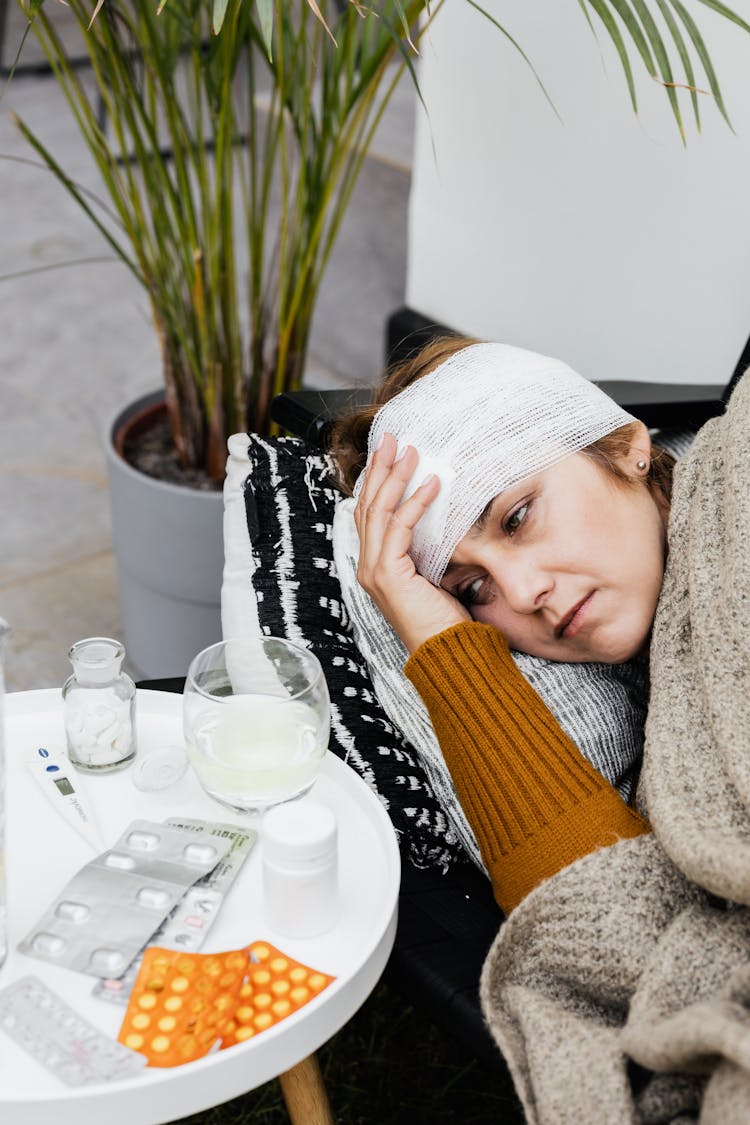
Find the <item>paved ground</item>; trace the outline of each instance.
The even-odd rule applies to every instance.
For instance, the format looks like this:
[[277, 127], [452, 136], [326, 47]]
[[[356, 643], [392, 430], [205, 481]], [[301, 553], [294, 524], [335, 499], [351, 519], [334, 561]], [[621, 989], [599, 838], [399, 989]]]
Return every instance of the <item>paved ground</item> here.
[[[59, 685], [69, 672], [67, 649], [80, 636], [121, 634], [101, 439], [107, 420], [128, 400], [159, 385], [159, 360], [143, 295], [122, 266], [113, 261], [56, 266], [108, 253], [101, 239], [49, 175], [28, 162], [32, 153], [10, 120], [11, 110], [24, 118], [48, 140], [74, 178], [95, 185], [87, 153], [53, 78], [17, 74], [0, 105], [0, 559], [0, 614], [13, 626], [14, 636], [5, 671], [9, 689]], [[407, 213], [414, 106], [413, 90], [402, 84], [366, 163], [324, 285], [313, 333], [308, 379], [311, 385], [345, 385], [373, 380], [381, 364], [385, 316], [403, 302]], [[22, 30], [12, 1], [2, 61], [6, 62]], [[8, 279], [43, 265], [54, 268]]]

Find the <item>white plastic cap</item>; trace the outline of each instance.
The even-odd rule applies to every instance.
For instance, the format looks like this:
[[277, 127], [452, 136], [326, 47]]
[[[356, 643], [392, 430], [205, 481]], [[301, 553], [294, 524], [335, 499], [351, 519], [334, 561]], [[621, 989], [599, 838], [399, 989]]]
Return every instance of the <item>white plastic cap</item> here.
[[314, 801], [304, 800], [290, 802], [274, 806], [265, 813], [262, 824], [262, 834], [264, 854], [267, 861], [273, 863], [300, 865], [317, 862], [327, 857], [335, 850], [337, 843], [337, 825], [333, 812], [326, 806]]

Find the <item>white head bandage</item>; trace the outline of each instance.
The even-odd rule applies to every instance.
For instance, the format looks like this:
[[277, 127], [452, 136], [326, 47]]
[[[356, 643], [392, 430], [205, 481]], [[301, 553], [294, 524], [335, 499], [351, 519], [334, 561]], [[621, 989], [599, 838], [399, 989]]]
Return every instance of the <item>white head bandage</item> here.
[[[368, 453], [370, 458], [384, 433], [394, 434], [400, 450], [411, 444], [419, 452], [419, 463], [405, 491], [405, 500], [431, 472], [441, 480], [440, 493], [416, 527], [410, 553], [419, 572], [438, 586], [455, 548], [493, 498], [525, 478], [538, 473], [635, 419], [593, 384], [560, 361], [515, 347], [492, 343], [470, 344], [394, 397], [377, 412], [369, 434]], [[355, 484], [355, 497], [360, 492], [363, 476]]]

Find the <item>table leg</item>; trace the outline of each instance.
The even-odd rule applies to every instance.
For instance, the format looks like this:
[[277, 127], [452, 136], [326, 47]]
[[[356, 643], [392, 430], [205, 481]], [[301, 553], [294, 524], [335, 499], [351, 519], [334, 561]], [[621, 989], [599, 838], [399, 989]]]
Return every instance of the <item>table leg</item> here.
[[316, 1055], [312, 1054], [287, 1071], [278, 1076], [283, 1096], [292, 1125], [335, 1125], [322, 1076]]

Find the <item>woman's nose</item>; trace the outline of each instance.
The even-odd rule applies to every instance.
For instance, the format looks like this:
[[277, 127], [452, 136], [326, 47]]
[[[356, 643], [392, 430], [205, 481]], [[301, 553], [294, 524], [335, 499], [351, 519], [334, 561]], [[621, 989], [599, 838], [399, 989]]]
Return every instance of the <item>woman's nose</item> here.
[[531, 614], [543, 607], [554, 589], [554, 579], [549, 571], [537, 565], [528, 559], [520, 557], [509, 562], [506, 558], [503, 565], [498, 568], [499, 573], [493, 578], [510, 608], [516, 613]]

